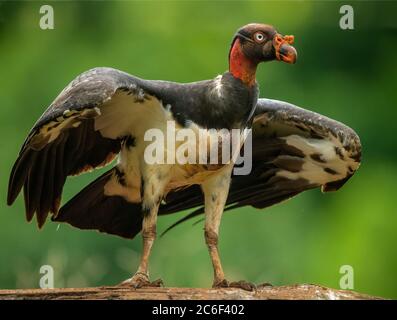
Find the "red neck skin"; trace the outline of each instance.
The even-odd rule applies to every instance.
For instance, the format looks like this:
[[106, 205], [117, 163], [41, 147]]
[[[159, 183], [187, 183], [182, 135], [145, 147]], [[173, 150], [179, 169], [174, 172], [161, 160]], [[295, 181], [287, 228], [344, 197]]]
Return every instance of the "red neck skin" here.
[[234, 42], [230, 52], [229, 59], [229, 70], [235, 78], [239, 79], [248, 86], [253, 86], [256, 81], [256, 74], [257, 64], [248, 59], [243, 52], [241, 46], [240, 39], [237, 38]]

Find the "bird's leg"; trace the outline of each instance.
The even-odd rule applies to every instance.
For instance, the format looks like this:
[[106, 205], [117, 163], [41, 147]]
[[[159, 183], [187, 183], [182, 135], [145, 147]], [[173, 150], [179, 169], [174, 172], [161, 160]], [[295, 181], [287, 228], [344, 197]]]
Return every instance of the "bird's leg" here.
[[153, 282], [149, 282], [149, 272], [148, 268], [149, 258], [152, 246], [156, 237], [156, 229], [157, 215], [159, 204], [157, 203], [151, 208], [147, 210], [144, 214], [142, 229], [143, 248], [139, 266], [138, 269], [132, 278], [124, 282], [124, 284], [132, 286], [136, 288], [147, 286], [158, 287], [162, 285], [162, 281], [159, 279]]
[[231, 170], [223, 170], [224, 172], [208, 180], [202, 184], [202, 188], [205, 200], [205, 240], [208, 248], [214, 271], [214, 276], [213, 287], [225, 287], [229, 285], [225, 278], [218, 250], [218, 237], [221, 218], [229, 190]]
[[214, 271], [213, 287], [227, 287], [228, 283], [225, 277], [221, 262], [219, 255], [218, 246], [218, 235], [216, 232], [212, 231], [210, 227], [205, 227], [205, 238], [211, 259]]
[[227, 198], [231, 179], [231, 170], [227, 169], [219, 175], [208, 180], [201, 186], [204, 193], [205, 201], [205, 238], [214, 270], [214, 277], [213, 286], [214, 288], [225, 287], [235, 287], [247, 290], [252, 290], [256, 286], [245, 281], [232, 282], [230, 283], [226, 280], [219, 255], [218, 242], [219, 229], [221, 218]]
[[138, 269], [132, 278], [123, 282], [123, 284], [132, 286], [136, 288], [147, 286], [158, 287], [162, 285], [162, 280], [158, 279], [152, 282], [149, 281], [149, 272], [148, 268], [149, 258], [154, 241], [156, 237], [156, 228], [158, 209], [164, 193], [164, 190], [169, 180], [168, 175], [167, 167], [158, 167], [151, 170], [154, 174], [149, 175], [147, 179], [142, 179], [141, 191], [143, 220], [142, 227], [143, 248], [140, 263]]

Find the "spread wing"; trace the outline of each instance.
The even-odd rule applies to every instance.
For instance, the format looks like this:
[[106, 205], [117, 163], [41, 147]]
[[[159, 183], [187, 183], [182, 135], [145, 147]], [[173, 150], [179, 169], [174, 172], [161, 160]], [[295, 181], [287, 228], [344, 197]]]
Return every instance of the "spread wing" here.
[[[258, 208], [264, 208], [288, 199], [303, 191], [319, 187], [323, 192], [334, 191], [340, 188], [354, 173], [359, 167], [361, 155], [361, 146], [359, 138], [353, 130], [339, 122], [330, 119], [326, 117], [285, 102], [268, 99], [259, 99], [253, 123], [252, 138], [252, 170], [249, 175], [237, 175], [233, 176], [225, 211], [248, 205]], [[172, 227], [203, 212], [203, 198], [198, 187], [194, 186], [187, 189], [170, 193], [165, 204], [160, 209], [160, 214], [167, 214], [195, 207], [200, 208], [176, 223]]]
[[21, 149], [10, 176], [7, 201], [9, 205], [13, 203], [23, 187], [27, 220], [31, 221], [36, 212], [39, 228], [43, 225], [49, 213], [58, 214], [63, 186], [67, 176], [79, 174], [105, 165], [112, 161], [119, 152], [122, 144], [130, 139], [131, 128], [139, 128], [143, 121], [157, 112], [161, 112], [161, 102], [152, 92], [149, 81], [139, 79], [117, 70], [109, 68], [95, 68], [80, 75], [65, 88], [40, 118], [31, 130]]

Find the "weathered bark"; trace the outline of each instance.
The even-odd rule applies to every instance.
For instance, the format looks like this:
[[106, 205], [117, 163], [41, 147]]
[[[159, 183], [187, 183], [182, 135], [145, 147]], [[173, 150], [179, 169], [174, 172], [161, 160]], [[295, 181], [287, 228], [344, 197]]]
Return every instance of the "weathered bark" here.
[[233, 288], [221, 289], [185, 288], [145, 288], [137, 289], [121, 287], [74, 288], [58, 289], [33, 289], [11, 290], [0, 290], [0, 300], [7, 299], [66, 299], [89, 300], [125, 299], [130, 300], [155, 300], [159, 299], [172, 300], [228, 300], [232, 299], [245, 300], [287, 299], [288, 300], [310, 299], [321, 300], [334, 300], [381, 299], [381, 298], [367, 295], [351, 291], [331, 289], [315, 285], [301, 284], [303, 285], [297, 285], [273, 287], [267, 286], [259, 287], [254, 291], [251, 292]]

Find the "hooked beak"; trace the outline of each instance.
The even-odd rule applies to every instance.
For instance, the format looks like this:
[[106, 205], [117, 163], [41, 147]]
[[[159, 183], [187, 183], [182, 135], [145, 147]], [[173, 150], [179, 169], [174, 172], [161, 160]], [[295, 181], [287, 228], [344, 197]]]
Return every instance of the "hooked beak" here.
[[297, 58], [297, 51], [292, 45], [294, 41], [294, 36], [289, 35], [283, 36], [279, 34], [276, 34], [273, 39], [273, 46], [275, 50], [276, 59], [287, 63], [293, 64], [296, 62]]

